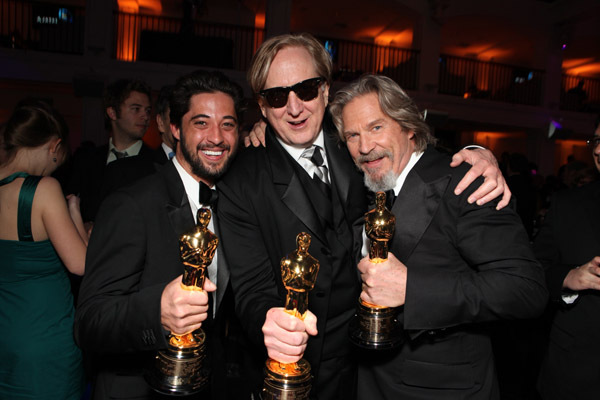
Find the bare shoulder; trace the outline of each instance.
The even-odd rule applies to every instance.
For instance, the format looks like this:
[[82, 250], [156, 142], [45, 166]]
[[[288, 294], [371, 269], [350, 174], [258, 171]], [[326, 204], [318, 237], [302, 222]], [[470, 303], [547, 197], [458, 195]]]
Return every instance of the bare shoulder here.
[[[64, 202], [64, 196], [59, 182], [55, 178], [51, 177], [43, 177], [38, 184], [35, 194], [34, 201], [34, 207], [37, 206], [52, 205], [58, 202]], [[35, 201], [37, 199], [43, 199], [43, 202], [39, 203]]]
[[60, 184], [55, 178], [48, 176], [43, 176], [39, 183], [37, 190], [43, 191], [49, 193], [58, 191], [62, 193], [62, 190]]

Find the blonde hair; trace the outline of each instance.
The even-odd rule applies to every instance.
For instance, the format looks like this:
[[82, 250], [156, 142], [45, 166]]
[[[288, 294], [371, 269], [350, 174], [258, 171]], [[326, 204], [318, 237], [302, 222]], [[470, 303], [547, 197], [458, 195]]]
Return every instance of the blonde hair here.
[[306, 49], [311, 56], [318, 76], [324, 78], [329, 85], [331, 81], [332, 64], [329, 55], [322, 44], [313, 36], [308, 33], [302, 33], [300, 34], [287, 34], [276, 36], [265, 41], [257, 50], [252, 59], [250, 68], [247, 74], [247, 80], [252, 90], [255, 94], [263, 90], [272, 61], [280, 50], [290, 47], [298, 47]]

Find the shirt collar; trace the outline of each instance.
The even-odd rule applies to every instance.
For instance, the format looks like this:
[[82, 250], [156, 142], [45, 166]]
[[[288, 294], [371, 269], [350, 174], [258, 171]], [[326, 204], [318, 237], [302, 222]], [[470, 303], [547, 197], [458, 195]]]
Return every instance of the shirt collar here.
[[166, 143], [162, 142], [161, 141], [161, 146], [163, 150], [167, 157], [168, 158], [170, 153], [174, 151], [174, 150], [169, 147]]
[[[128, 157], [130, 156], [134, 156], [138, 155], [141, 149], [143, 144], [143, 140], [137, 140], [134, 144], [127, 148], [120, 151], [127, 152]], [[107, 163], [111, 162], [116, 160], [116, 156], [113, 154], [112, 149], [117, 150], [113, 143], [112, 136], [110, 139], [109, 137], [108, 150]]]
[[396, 181], [396, 184], [393, 190], [397, 197], [400, 192], [408, 174], [421, 157], [423, 154], [423, 152], [418, 152], [416, 151], [412, 153], [410, 158], [407, 164]]
[[[289, 154], [298, 162], [299, 162], [303, 153], [307, 149], [303, 148], [299, 148], [288, 145], [290, 144], [284, 143], [277, 135], [276, 137], [277, 139], [286, 151]], [[327, 163], [326, 150], [324, 144], [324, 134], [322, 129], [315, 140], [311, 145], [306, 148], [308, 148], [314, 145], [320, 146], [323, 152], [324, 163], [327, 167]]]
[[[196, 210], [200, 208], [201, 204], [199, 200], [199, 183], [194, 176], [190, 175], [181, 165], [177, 159], [177, 157], [173, 157], [172, 160], [175, 167], [181, 178], [185, 190], [188, 197], [193, 204]], [[214, 185], [210, 187], [214, 190]]]

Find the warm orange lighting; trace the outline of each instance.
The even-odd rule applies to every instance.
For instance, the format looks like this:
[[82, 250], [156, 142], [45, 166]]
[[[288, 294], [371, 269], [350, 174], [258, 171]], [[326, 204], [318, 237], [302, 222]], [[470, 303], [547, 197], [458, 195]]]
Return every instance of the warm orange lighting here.
[[262, 29], [264, 29], [265, 25], [265, 13], [263, 12], [257, 12], [255, 16], [255, 28]]
[[375, 44], [383, 46], [390, 46], [406, 48], [410, 48], [413, 40], [413, 31], [409, 29], [406, 29], [401, 31], [390, 30], [386, 30], [377, 35], [374, 39]]
[[139, 5], [138, 0], [118, 0], [118, 8], [120, 12], [133, 13], [138, 13], [139, 11]]
[[591, 58], [576, 58], [567, 60], [563, 60], [562, 65], [563, 69], [569, 69], [578, 67], [592, 63], [597, 60], [594, 60], [596, 59], [589, 57]]
[[155, 15], [161, 15], [162, 11], [162, 1], [160, 0], [138, 0], [138, 5], [139, 3], [140, 8], [143, 8], [144, 13], [147, 13]]
[[573, 76], [582, 75], [591, 76], [600, 74], [600, 62], [595, 62], [597, 63], [593, 63], [581, 66], [575, 68], [567, 69], [566, 72], [569, 75], [575, 75]]
[[513, 50], [496, 47], [493, 43], [482, 43], [478, 44], [474, 44], [469, 46], [447, 46], [445, 52], [457, 56], [475, 58], [481, 61], [496, 61], [504, 59], [508, 59], [512, 56], [514, 52]]

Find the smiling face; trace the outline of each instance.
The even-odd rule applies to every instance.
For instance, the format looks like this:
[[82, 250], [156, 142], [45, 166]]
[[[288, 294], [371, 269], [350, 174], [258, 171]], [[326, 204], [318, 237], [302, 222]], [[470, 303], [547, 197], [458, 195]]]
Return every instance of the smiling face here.
[[123, 141], [128, 143], [142, 139], [148, 128], [150, 119], [151, 107], [150, 100], [146, 94], [136, 91], [132, 91], [125, 101], [121, 105], [118, 115], [112, 107], [107, 108], [107, 113], [111, 121], [113, 135], [118, 137]]
[[[327, 83], [323, 83], [316, 98], [309, 101], [301, 101], [293, 91], [289, 93], [287, 104], [280, 108], [274, 108], [269, 106], [264, 99], [259, 98], [259, 104], [263, 115], [274, 129], [279, 138], [287, 144], [299, 148], [309, 147], [317, 137], [320, 131], [328, 99], [329, 87]], [[301, 47], [286, 47], [279, 51], [272, 61], [263, 90], [277, 87], [287, 87], [311, 78], [318, 77], [313, 61], [308, 51]]]
[[377, 95], [374, 92], [354, 98], [342, 109], [342, 117], [344, 130], [343, 134], [345, 138], [349, 152], [357, 165], [365, 174], [365, 182], [368, 188], [375, 191], [392, 189], [395, 185], [396, 180], [406, 166], [415, 149], [414, 132], [407, 132], [394, 120], [384, 113], [381, 109]]
[[222, 92], [194, 94], [190, 99], [188, 112], [184, 114], [181, 123], [181, 129], [172, 124], [173, 133], [176, 139], [180, 141], [176, 151], [177, 160], [187, 172], [211, 186], [225, 172], [235, 153], [238, 145], [238, 124], [233, 99], [228, 95]]

